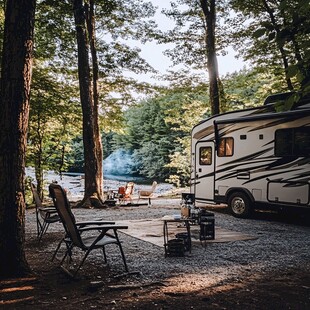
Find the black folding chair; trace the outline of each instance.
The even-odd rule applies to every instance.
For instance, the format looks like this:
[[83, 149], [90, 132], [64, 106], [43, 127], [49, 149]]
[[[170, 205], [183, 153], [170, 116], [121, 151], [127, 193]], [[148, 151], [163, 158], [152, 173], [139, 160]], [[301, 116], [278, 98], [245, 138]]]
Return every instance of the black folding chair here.
[[46, 232], [50, 224], [53, 223], [60, 222], [60, 218], [57, 211], [54, 206], [44, 207], [40, 198], [37, 191], [36, 186], [32, 183], [30, 183], [31, 190], [33, 195], [33, 199], [35, 203], [36, 211], [37, 232], [37, 236], [39, 240], [39, 242], [42, 238], [42, 237]]
[[[106, 245], [110, 244], [114, 244], [118, 246], [122, 257], [126, 272], [128, 272], [128, 269], [125, 256], [117, 232], [120, 229], [127, 229], [129, 226], [121, 225], [117, 225], [110, 222], [99, 221], [81, 222], [80, 223], [76, 222], [75, 218], [71, 210], [70, 205], [65, 192], [61, 186], [57, 184], [50, 184], [49, 188], [50, 194], [54, 202], [54, 205], [57, 210], [62, 222], [66, 234], [59, 244], [53, 257], [54, 258], [60, 247], [62, 242], [64, 242], [66, 246], [66, 251], [61, 261], [61, 267], [67, 272], [74, 277], [82, 266], [90, 252], [95, 249], [102, 249], [104, 257], [104, 262], [107, 263], [107, 258], [105, 248]], [[65, 259], [69, 256], [69, 264], [72, 260], [72, 252], [75, 247], [80, 249], [85, 252], [85, 254], [82, 260], [73, 273], [68, 270], [62, 265]], [[91, 231], [91, 235], [87, 234]]]

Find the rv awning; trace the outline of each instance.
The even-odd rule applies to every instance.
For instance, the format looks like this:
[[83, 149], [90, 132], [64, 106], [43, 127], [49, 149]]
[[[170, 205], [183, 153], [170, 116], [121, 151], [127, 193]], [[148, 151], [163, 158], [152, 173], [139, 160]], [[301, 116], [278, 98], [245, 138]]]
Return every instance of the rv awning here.
[[310, 110], [308, 109], [302, 110], [304, 109], [300, 109], [300, 110], [289, 111], [276, 113], [270, 113], [255, 115], [236, 118], [225, 119], [219, 120], [214, 120], [214, 124], [227, 124], [231, 123], [250, 122], [260, 120], [266, 120], [271, 119], [282, 118], [289, 119], [300, 118], [301, 116], [306, 117], [310, 115]]

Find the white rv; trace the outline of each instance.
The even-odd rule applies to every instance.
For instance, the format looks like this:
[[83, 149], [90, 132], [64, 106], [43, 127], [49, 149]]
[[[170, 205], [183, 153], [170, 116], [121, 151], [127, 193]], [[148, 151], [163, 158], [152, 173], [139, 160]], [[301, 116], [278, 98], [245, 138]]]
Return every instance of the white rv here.
[[310, 95], [302, 99], [289, 110], [284, 112], [277, 112], [280, 105], [285, 104], [285, 100], [291, 93], [270, 96], [265, 101], [264, 105], [259, 107], [225, 113], [211, 117], [193, 127], [191, 140], [191, 193], [195, 194], [196, 201], [219, 204], [223, 203], [228, 204], [233, 215], [237, 217], [248, 217], [254, 208], [261, 207], [269, 208], [280, 207], [299, 207], [310, 208]]

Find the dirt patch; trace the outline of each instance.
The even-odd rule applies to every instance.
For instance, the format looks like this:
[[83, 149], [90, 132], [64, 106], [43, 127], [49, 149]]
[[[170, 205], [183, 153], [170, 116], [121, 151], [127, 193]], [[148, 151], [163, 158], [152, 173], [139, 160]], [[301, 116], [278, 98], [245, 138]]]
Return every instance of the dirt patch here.
[[[36, 272], [36, 276], [32, 278], [21, 279], [0, 282], [1, 294], [1, 300], [0, 305], [2, 309], [138, 309], [247, 309], [310, 309], [310, 276], [301, 270], [293, 269], [282, 274], [277, 273], [264, 277], [254, 274], [246, 280], [231, 279], [223, 283], [219, 283], [193, 291], [181, 284], [174, 283], [169, 278], [164, 281], [144, 283], [139, 284], [139, 277], [133, 279], [133, 275], [127, 279], [117, 279], [112, 277], [109, 268], [97, 268], [93, 265], [87, 264], [87, 268], [83, 268], [83, 277], [75, 281], [69, 278], [57, 267], [44, 259], [44, 255], [33, 248], [27, 259], [33, 263], [33, 268]], [[196, 282], [194, 274], [189, 281]]]

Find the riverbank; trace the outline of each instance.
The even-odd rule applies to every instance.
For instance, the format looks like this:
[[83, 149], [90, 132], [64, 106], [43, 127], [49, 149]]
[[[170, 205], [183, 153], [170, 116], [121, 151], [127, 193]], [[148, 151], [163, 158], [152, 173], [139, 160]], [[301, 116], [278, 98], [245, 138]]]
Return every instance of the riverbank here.
[[[52, 171], [48, 171], [45, 175], [45, 179], [46, 189], [47, 190], [49, 183], [56, 182], [62, 186], [66, 190], [69, 200], [74, 201], [79, 200], [83, 198], [84, 190], [84, 179], [83, 174], [65, 173], [60, 175]], [[135, 183], [133, 197], [137, 196], [138, 191], [142, 190], [146, 190], [151, 187], [152, 180], [147, 183], [135, 178], [131, 179], [127, 176], [126, 180], [120, 177], [120, 180], [116, 179], [111, 179], [111, 175], [109, 179], [104, 179], [103, 184], [103, 189], [105, 193], [112, 190], [116, 190], [120, 187], [125, 186], [128, 181], [132, 181]], [[158, 183], [158, 184], [154, 193], [154, 197], [173, 196], [178, 195], [182, 191], [187, 189], [179, 189], [175, 188], [172, 184], [166, 183]], [[34, 180], [35, 179], [34, 168], [26, 168], [26, 176]]]

